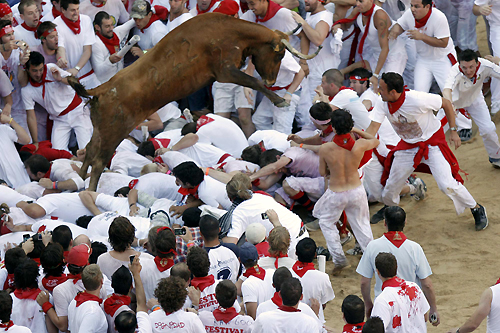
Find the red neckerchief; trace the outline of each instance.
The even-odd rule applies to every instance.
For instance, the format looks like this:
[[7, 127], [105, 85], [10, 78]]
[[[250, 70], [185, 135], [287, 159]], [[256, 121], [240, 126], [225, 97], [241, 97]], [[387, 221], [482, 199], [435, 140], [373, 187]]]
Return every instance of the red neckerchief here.
[[343, 90], [350, 90], [354, 91], [354, 89], [349, 87], [347, 87], [343, 86], [339, 88], [339, 92]]
[[169, 145], [171, 141], [171, 139], [163, 139], [153, 138], [149, 140], [152, 142], [155, 149], [156, 150], [162, 148], [168, 148]]
[[400, 95], [396, 101], [392, 102], [387, 102], [389, 111], [391, 115], [393, 114], [400, 109], [405, 100], [406, 95], [405, 92], [410, 90], [405, 87], [403, 91]]
[[113, 36], [111, 39], [104, 36], [99, 32], [96, 32], [96, 34], [101, 40], [104, 44], [110, 53], [110, 55], [114, 54], [115, 53], [119, 50], [120, 41], [117, 35], [113, 31]]
[[41, 291], [39, 288], [33, 288], [29, 289], [22, 289], [24, 290], [17, 289], [14, 291], [14, 295], [19, 299], [28, 299], [35, 300], [38, 295]]
[[355, 141], [352, 137], [350, 133], [346, 133], [348, 134], [343, 134], [341, 135], [337, 134], [334, 136], [332, 141], [340, 147], [341, 147], [347, 150], [351, 151], [355, 143]]
[[[269, 252], [268, 251], [269, 247], [269, 243], [267, 241], [264, 241], [262, 242], [255, 245], [259, 255], [259, 259], [261, 257], [266, 257], [270, 256]], [[257, 191], [254, 193], [258, 193], [261, 191]], [[268, 195], [265, 191], [264, 193], [265, 193]]]
[[[475, 84], [477, 80], [477, 73], [480, 67], [481, 63], [482, 62], [478, 61], [478, 65], [474, 74], [473, 79], [474, 79], [473, 84]], [[460, 66], [459, 67], [460, 73], [461, 71], [463, 75], [467, 77], [463, 71], [462, 70]], [[472, 78], [471, 79], [472, 81]]]
[[419, 20], [415, 19], [415, 28], [419, 29], [425, 26], [432, 12], [432, 5], [431, 5], [429, 10], [427, 14], [421, 19]]
[[39, 267], [41, 263], [40, 262], [40, 258], [31, 258], [32, 260], [36, 262]]
[[77, 35], [78, 34], [81, 32], [80, 19], [80, 17], [77, 18], [79, 19], [75, 22], [72, 21], [65, 17], [65, 15], [62, 15], [60, 16], [64, 22], [73, 33]]
[[97, 296], [91, 294], [85, 291], [84, 292], [80, 292], [76, 295], [75, 299], [76, 303], [76, 307], [78, 307], [82, 304], [87, 301], [95, 301], [99, 303], [100, 304], [102, 303], [102, 299]]
[[385, 233], [384, 234], [384, 235], [392, 244], [398, 248], [404, 243], [407, 238], [403, 232], [399, 231], [390, 231]]
[[373, 2], [371, 9], [364, 13], [362, 13], [363, 16], [368, 17], [365, 27], [365, 30], [361, 39], [359, 43], [358, 50], [358, 54], [362, 55], [363, 48], [364, 46], [364, 42], [368, 34], [369, 29], [372, 15], [375, 7], [375, 5]]
[[335, 96], [328, 96], [329, 101], [331, 102]]
[[216, 0], [211, 0], [211, 1], [207, 9], [205, 10], [200, 10], [199, 6], [197, 4], [196, 7], [197, 13], [198, 15], [201, 14], [208, 12], [215, 4], [218, 1]]
[[191, 279], [191, 285], [196, 288], [200, 290], [201, 292], [206, 288], [214, 284], [215, 283], [215, 279], [213, 275], [207, 275], [209, 276], [201, 277], [195, 277]]
[[266, 14], [263, 18], [259, 18], [259, 16], [256, 16], [256, 23], [263, 22], [265, 22], [269, 20], [274, 17], [279, 10], [283, 7], [276, 3], [270, 0], [267, 2], [269, 3], [268, 8]]
[[219, 308], [213, 311], [214, 318], [218, 321], [223, 321], [227, 324], [228, 323], [237, 316], [238, 316], [238, 313], [234, 307], [233, 307], [226, 309], [219, 307]]
[[58, 285], [63, 283], [64, 282], [68, 279], [66, 274], [62, 274], [62, 275], [58, 277], [52, 276], [48, 276], [46, 275], [42, 280], [42, 284], [45, 289], [51, 292], [52, 292], [54, 288]]
[[36, 27], [30, 27], [25, 23], [27, 22], [24, 22], [20, 25], [24, 28], [29, 31], [36, 33], [36, 31], [38, 27], [40, 24], [40, 23], [39, 21]]
[[284, 254], [280, 252], [278, 255], [278, 256], [275, 257], [275, 267], [277, 270], [278, 266], [278, 260], [279, 258], [288, 257], [288, 255], [286, 254]]
[[135, 187], [139, 180], [138, 179], [134, 179], [130, 181], [128, 185], [129, 188], [132, 189]]
[[361, 333], [362, 331], [362, 329], [365, 323], [363, 321], [362, 323], [352, 324], [348, 324], [344, 325], [342, 333]]
[[0, 324], [0, 328], [4, 328], [4, 331], [8, 331], [10, 327], [14, 326], [14, 324], [12, 320], [11, 320], [7, 323], [2, 323]]
[[323, 130], [322, 131], [320, 135], [320, 136], [324, 138], [326, 137], [333, 132], [333, 128], [331, 124], [329, 124], [327, 128]]
[[311, 270], [315, 270], [314, 263], [306, 263], [298, 261], [297, 260], [293, 266], [292, 265], [292, 270], [300, 277], [302, 278], [307, 271]]
[[145, 30], [151, 26], [151, 24], [158, 20], [165, 20], [168, 16], [168, 9], [162, 6], [153, 6], [154, 8], [155, 13], [153, 13], [147, 25], [142, 29], [141, 30], [142, 33], [144, 33], [144, 29]]
[[41, 80], [40, 82], [37, 82], [32, 79], [30, 75], [29, 77], [28, 75], [30, 84], [34, 87], [38, 87], [42, 86], [42, 98], [46, 97], [45, 96], [45, 83], [49, 83], [54, 81], [48, 80], [47, 79], [47, 65], [44, 65], [44, 68]]
[[73, 279], [73, 284], [76, 284], [80, 279], [81, 281], [81, 274], [68, 274], [67, 277], [68, 280]]
[[178, 189], [178, 193], [179, 193], [184, 196], [188, 195], [192, 195], [197, 198], [198, 198], [197, 192], [200, 185], [199, 183], [198, 185], [193, 188], [189, 189], [181, 187]]
[[286, 312], [300, 312], [302, 311], [298, 309], [291, 306], [288, 306], [282, 305], [277, 308], [279, 309]]
[[243, 276], [247, 277], [254, 276], [262, 280], [264, 280], [266, 274], [265, 270], [260, 267], [259, 265], [256, 265], [250, 268], [247, 268]]
[[99, 7], [97, 8], [103, 7], [106, 3], [106, 1], [104, 1], [101, 3], [97, 3], [91, 0], [91, 4], [95, 7]]
[[496, 281], [495, 285], [499, 284], [500, 282], [500, 278]]
[[212, 118], [205, 116], [207, 115], [202, 115], [197, 121], [196, 131], [198, 131], [201, 127], [214, 121], [216, 121]]
[[60, 16], [61, 14], [61, 12], [56, 9], [55, 6], [52, 6], [52, 14], [54, 18], [54, 19]]
[[282, 305], [282, 300], [281, 296], [279, 292], [275, 292], [272, 298], [271, 299], [272, 302], [279, 307], [280, 306]]
[[6, 279], [4, 283], [3, 290], [12, 289], [13, 289], [15, 285], [14, 282], [14, 274], [8, 274]]
[[131, 298], [129, 296], [116, 294], [117, 293], [114, 293], [104, 301], [104, 311], [112, 317], [113, 317], [116, 312], [120, 307], [124, 305], [128, 306], [131, 302]]
[[405, 281], [402, 279], [396, 276], [392, 278], [383, 282], [382, 286], [382, 290], [387, 287], [400, 287]]
[[157, 256], [154, 259], [155, 265], [156, 263], [157, 268], [160, 272], [164, 272], [166, 270], [170, 269], [174, 264], [174, 260], [171, 258], [161, 258]]

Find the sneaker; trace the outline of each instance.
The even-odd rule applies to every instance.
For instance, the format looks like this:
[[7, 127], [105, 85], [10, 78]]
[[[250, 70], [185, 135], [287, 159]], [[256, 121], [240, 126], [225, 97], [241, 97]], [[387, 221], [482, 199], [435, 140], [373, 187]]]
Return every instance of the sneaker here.
[[467, 142], [471, 140], [472, 136], [472, 129], [460, 129], [462, 130], [458, 131], [458, 135], [462, 142]]
[[370, 222], [372, 224], [376, 224], [385, 219], [384, 217], [384, 213], [385, 209], [389, 206], [385, 205], [378, 211], [371, 217]]
[[356, 255], [362, 255], [363, 253], [363, 251], [359, 245], [360, 244], [356, 244], [356, 246], [354, 248], [350, 249], [345, 252], [346, 254], [355, 256]]
[[496, 168], [500, 168], [500, 159], [497, 159], [489, 158], [490, 163]]
[[328, 261], [332, 259], [331, 255], [327, 249], [321, 246], [318, 246], [316, 251], [317, 253], [317, 255], [324, 255], [326, 257], [326, 261]]
[[305, 223], [305, 226], [308, 231], [316, 231], [320, 229], [319, 223], [319, 219], [317, 219], [313, 221], [308, 223]]
[[349, 232], [344, 236], [346, 237], [341, 238], [340, 241], [342, 246], [349, 242], [353, 239], [353, 235]]
[[424, 199], [426, 195], [427, 189], [425, 182], [421, 179], [420, 178], [416, 178], [413, 183], [416, 189], [416, 192], [410, 196], [417, 201], [422, 200]]
[[342, 271], [343, 270], [351, 267], [347, 259], [346, 261], [335, 265], [334, 269], [332, 271], [332, 275], [335, 276], [339, 276]]
[[476, 231], [479, 231], [485, 229], [488, 225], [488, 220], [485, 208], [482, 205], [478, 204], [479, 208], [471, 208], [471, 211], [475, 221], [475, 227]]

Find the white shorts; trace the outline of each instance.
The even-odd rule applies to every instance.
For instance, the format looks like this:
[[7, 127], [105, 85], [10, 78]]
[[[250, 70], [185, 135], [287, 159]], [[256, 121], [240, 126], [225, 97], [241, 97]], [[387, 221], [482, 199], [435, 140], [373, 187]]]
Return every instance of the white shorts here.
[[[302, 191], [306, 193], [311, 201], [316, 202], [325, 192], [326, 186], [324, 177], [313, 178], [307, 177], [300, 177], [288, 176], [285, 180], [291, 188], [297, 191]], [[275, 193], [279, 194], [285, 201], [290, 207], [294, 200], [289, 197], [281, 186]]]
[[251, 105], [245, 97], [244, 94], [243, 86], [238, 85], [230, 83], [226, 83], [214, 82], [213, 87], [214, 109], [214, 113], [225, 113], [234, 112], [240, 108], [248, 108], [253, 109], [255, 105], [255, 98]]

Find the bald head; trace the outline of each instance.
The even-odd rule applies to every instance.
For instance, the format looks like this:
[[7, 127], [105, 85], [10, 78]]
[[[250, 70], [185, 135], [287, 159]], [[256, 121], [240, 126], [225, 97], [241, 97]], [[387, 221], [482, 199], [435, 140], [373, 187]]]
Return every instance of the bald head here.
[[73, 240], [73, 246], [77, 246], [83, 244], [85, 244], [89, 246], [90, 249], [91, 245], [91, 242], [88, 236], [84, 234], [82, 234], [78, 236]]

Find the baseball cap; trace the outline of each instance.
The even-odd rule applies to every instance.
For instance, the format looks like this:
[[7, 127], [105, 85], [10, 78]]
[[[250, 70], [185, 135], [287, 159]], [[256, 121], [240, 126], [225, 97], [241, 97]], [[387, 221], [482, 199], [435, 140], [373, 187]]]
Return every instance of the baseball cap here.
[[74, 247], [70, 250], [68, 255], [66, 259], [67, 264], [72, 264], [80, 267], [88, 265], [88, 261], [91, 253], [91, 248], [86, 244], [81, 244], [79, 245]]
[[147, 9], [147, 2], [144, 0], [136, 0], [133, 4], [130, 15], [130, 18], [138, 19], [142, 19], [143, 18], [148, 14]]
[[243, 264], [250, 260], [254, 261], [258, 260], [259, 256], [256, 247], [252, 244], [248, 242], [245, 242], [240, 248], [240, 260]]
[[245, 236], [247, 241], [254, 245], [259, 243], [263, 241], [265, 239], [266, 233], [266, 229], [262, 224], [257, 222], [258, 223], [253, 223], [248, 226], [245, 232]]
[[216, 12], [228, 15], [233, 16], [238, 13], [239, 9], [239, 6], [237, 2], [233, 0], [222, 0], [219, 5], [213, 12]]

